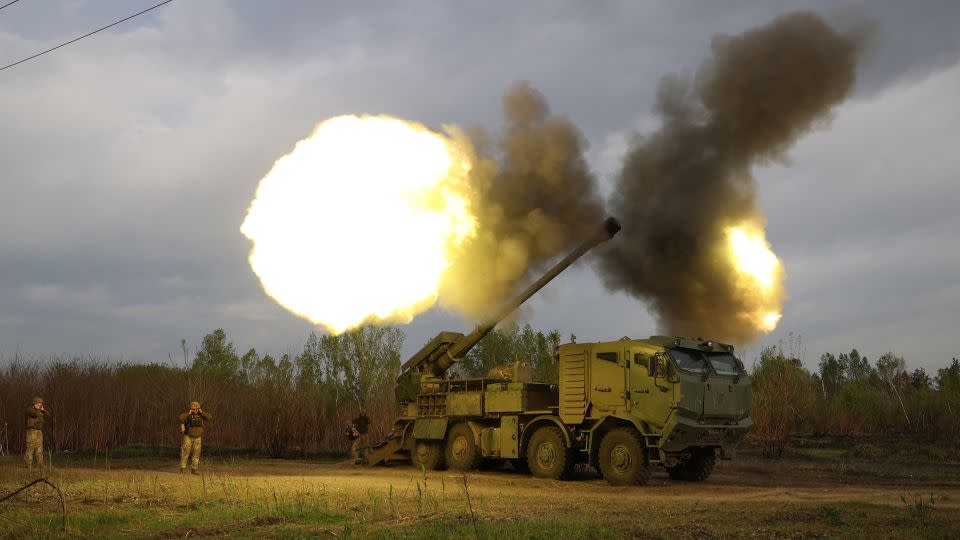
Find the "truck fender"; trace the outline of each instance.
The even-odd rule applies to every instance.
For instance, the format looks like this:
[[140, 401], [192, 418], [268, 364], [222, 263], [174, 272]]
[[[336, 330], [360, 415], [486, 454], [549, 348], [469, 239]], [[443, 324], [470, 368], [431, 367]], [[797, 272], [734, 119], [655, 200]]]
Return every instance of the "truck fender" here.
[[415, 420], [412, 435], [414, 439], [443, 440], [446, 435], [448, 420], [447, 418], [420, 418]]
[[471, 430], [474, 436], [474, 441], [478, 450], [481, 446], [481, 431], [488, 428], [488, 426], [479, 423], [471, 420], [468, 420], [466, 423]]
[[568, 428], [558, 417], [550, 415], [542, 415], [534, 418], [526, 423], [521, 434], [521, 448], [525, 449], [527, 443], [535, 430], [544, 425], [553, 424], [560, 428], [568, 448], [572, 447], [572, 440]]
[[610, 415], [604, 417], [598, 422], [591, 427], [589, 431], [592, 439], [594, 434], [605, 430], [614, 425], [629, 425], [635, 428], [643, 437], [650, 433], [645, 424], [633, 418]]

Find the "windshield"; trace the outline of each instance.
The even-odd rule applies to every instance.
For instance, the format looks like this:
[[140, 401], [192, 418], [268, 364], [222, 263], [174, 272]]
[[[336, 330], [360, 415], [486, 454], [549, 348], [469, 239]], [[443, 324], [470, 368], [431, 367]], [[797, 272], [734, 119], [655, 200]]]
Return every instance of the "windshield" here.
[[733, 355], [726, 353], [707, 353], [707, 358], [714, 370], [720, 375], [736, 375], [740, 373], [740, 363]]
[[707, 367], [702, 355], [699, 351], [694, 351], [679, 349], [672, 349], [668, 352], [676, 362], [679, 369], [690, 372], [703, 373], [707, 372]]
[[727, 353], [709, 353], [705, 354], [699, 351], [683, 349], [672, 349], [668, 352], [682, 371], [697, 373], [706, 373], [710, 370], [707, 365], [708, 360], [711, 368], [719, 375], [736, 375], [740, 374], [742, 369], [741, 364], [738, 359], [731, 354]]

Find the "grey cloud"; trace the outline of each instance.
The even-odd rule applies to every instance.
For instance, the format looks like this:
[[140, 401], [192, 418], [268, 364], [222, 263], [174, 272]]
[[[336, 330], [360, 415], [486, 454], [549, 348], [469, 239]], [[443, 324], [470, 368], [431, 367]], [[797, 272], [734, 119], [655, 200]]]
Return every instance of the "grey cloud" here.
[[960, 91], [960, 63], [912, 84], [903, 83], [840, 109], [829, 129], [814, 134], [793, 153], [792, 167], [760, 170], [762, 201], [770, 219], [769, 237], [785, 264], [790, 296], [781, 327], [805, 335], [819, 352], [857, 347], [874, 357], [891, 349], [906, 355], [911, 364], [935, 368], [959, 352], [952, 339], [957, 313], [956, 277], [960, 271], [960, 253], [948, 246], [955, 244], [960, 222], [956, 209], [960, 188], [955, 175], [960, 168], [955, 127], [960, 118], [956, 109], [945, 105]]
[[[708, 50], [710, 37], [717, 32], [734, 33], [796, 7], [833, 8], [828, 2], [641, 3], [637, 2], [487, 4], [310, 2], [223, 2], [174, 2], [153, 14], [0, 74], [0, 162], [5, 166], [0, 188], [0, 352], [22, 348], [41, 353], [111, 354], [146, 360], [175, 359], [181, 336], [196, 345], [203, 334], [222, 325], [240, 346], [280, 353], [299, 346], [312, 327], [267, 301], [246, 263], [248, 246], [237, 230], [259, 178], [321, 119], [340, 113], [384, 112], [436, 125], [481, 123], [496, 130], [500, 95], [514, 80], [528, 79], [547, 96], [553, 110], [569, 115], [593, 143], [592, 160], [601, 173], [619, 158], [616, 144], [646, 120], [658, 79], [666, 72], [693, 69]], [[844, 276], [814, 273], [821, 260], [841, 258], [846, 247], [948, 211], [952, 190], [930, 164], [956, 171], [950, 155], [903, 160], [904, 166], [924, 167], [914, 181], [928, 183], [909, 200], [922, 208], [901, 213], [896, 203], [910, 192], [893, 190], [855, 204], [836, 202], [811, 220], [801, 207], [826, 208], [797, 178], [838, 175], [865, 159], [851, 132], [840, 139], [798, 148], [793, 166], [761, 184], [760, 194], [771, 217], [771, 238], [788, 265], [793, 302], [807, 314], [793, 321], [789, 312], [783, 326], [804, 333], [811, 347], [863, 346], [856, 336], [873, 336], [891, 324], [859, 313], [862, 324], [813, 323], [831, 308], [819, 303], [838, 292], [825, 287], [806, 299], [801, 278], [809, 266], [813, 282], [843, 281]], [[887, 32], [861, 80], [860, 97], [882, 99], [890, 84], [907, 86], [956, 59], [960, 44], [948, 25], [959, 17], [954, 3], [869, 3], [865, 9]], [[605, 293], [585, 264], [552, 283], [523, 313], [536, 325], [576, 333], [581, 340], [652, 334], [656, 327], [641, 303]], [[130, 12], [130, 2], [17, 3], [0, 18], [0, 60], [18, 58]], [[889, 345], [940, 363], [950, 347], [919, 321], [956, 318], [956, 308], [932, 287], [915, 289], [918, 315], [902, 317], [905, 338]], [[409, 324], [406, 349], [413, 350], [440, 329], [463, 329], [464, 322], [437, 309]], [[905, 225], [885, 228], [871, 221], [871, 203], [891, 222]], [[820, 237], [844, 240], [822, 254]], [[74, 307], [56, 301], [50, 287], [59, 287]], [[915, 287], [902, 284], [902, 299], [909, 299]], [[956, 262], [933, 258], [947, 272]], [[955, 225], [944, 217], [937, 234]], [[923, 274], [930, 283], [947, 278]]]

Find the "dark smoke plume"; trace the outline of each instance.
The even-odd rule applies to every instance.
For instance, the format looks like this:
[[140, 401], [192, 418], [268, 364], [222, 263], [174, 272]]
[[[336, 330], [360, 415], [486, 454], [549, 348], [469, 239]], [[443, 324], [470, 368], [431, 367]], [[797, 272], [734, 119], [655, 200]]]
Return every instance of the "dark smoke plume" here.
[[547, 262], [570, 248], [600, 224], [603, 215], [602, 204], [595, 182], [584, 159], [585, 141], [580, 132], [567, 118], [551, 114], [545, 98], [528, 84], [520, 83], [513, 87], [502, 100], [507, 129], [493, 144], [483, 130], [473, 129], [470, 135], [479, 157], [470, 179], [477, 191], [474, 201], [479, 233], [467, 246], [452, 268], [446, 273], [440, 296], [443, 303], [476, 320], [483, 319]]
[[619, 237], [608, 245], [599, 266], [607, 286], [648, 301], [659, 319], [661, 330], [672, 334], [699, 335], [743, 344], [757, 338], [759, 331], [754, 317], [757, 299], [752, 292], [737, 287], [734, 267], [717, 250], [728, 242], [726, 228], [747, 222], [762, 228], [766, 221], [756, 203], [756, 185], [749, 168], [754, 165], [784, 159], [784, 152], [803, 134], [827, 121], [832, 107], [846, 98], [854, 83], [859, 38], [835, 31], [816, 14], [801, 12], [780, 17], [771, 23], [736, 36], [717, 36], [712, 40], [713, 57], [703, 64], [693, 81], [670, 75], [661, 81], [655, 109], [663, 122], [659, 131], [637, 140], [626, 157], [610, 207], [624, 225]]

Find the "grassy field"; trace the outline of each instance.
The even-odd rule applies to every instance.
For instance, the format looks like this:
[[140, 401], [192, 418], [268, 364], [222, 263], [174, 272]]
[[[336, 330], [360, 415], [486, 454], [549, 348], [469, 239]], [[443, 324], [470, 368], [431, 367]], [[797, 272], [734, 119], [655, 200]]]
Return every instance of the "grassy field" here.
[[[581, 470], [573, 481], [538, 480], [506, 469], [481, 471], [464, 475], [452, 472], [424, 472], [405, 465], [370, 469], [306, 460], [266, 460], [234, 455], [207, 458], [202, 476], [179, 475], [175, 459], [130, 451], [110, 460], [56, 455], [47, 478], [61, 489], [66, 498], [67, 528], [62, 532], [59, 496], [50, 486], [35, 486], [0, 505], [0, 536], [18, 538], [180, 538], [189, 537], [288, 538], [314, 537], [403, 538], [722, 538], [734, 537], [781, 538], [955, 538], [960, 536], [960, 464], [942, 459], [942, 452], [865, 451], [863, 444], [825, 444], [798, 441], [781, 461], [765, 461], [746, 448], [734, 462], [722, 462], [708, 482], [698, 484], [675, 482], [659, 471], [648, 486], [611, 488], [590, 470]], [[21, 468], [18, 456], [0, 457], [0, 495], [7, 494], [36, 477]]]

